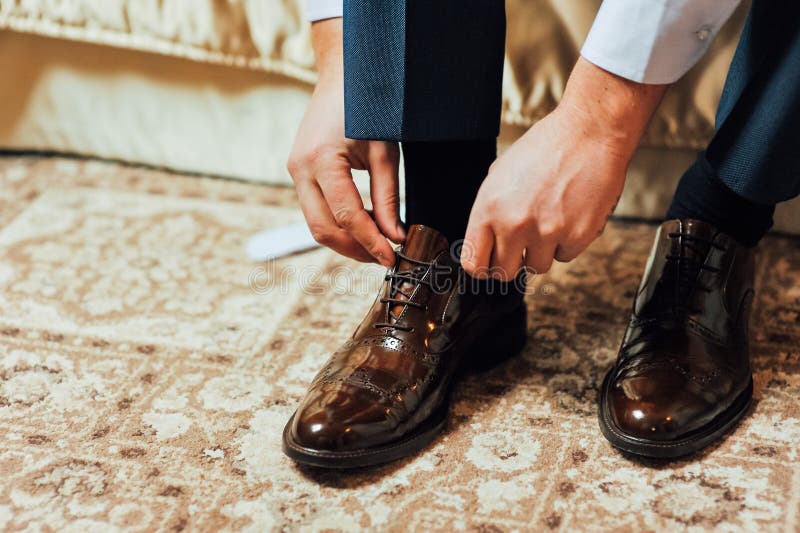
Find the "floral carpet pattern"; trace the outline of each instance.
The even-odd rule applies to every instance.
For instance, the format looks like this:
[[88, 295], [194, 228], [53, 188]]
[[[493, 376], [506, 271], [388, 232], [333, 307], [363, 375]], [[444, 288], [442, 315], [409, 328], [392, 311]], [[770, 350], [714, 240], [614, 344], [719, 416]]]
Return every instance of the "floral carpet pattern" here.
[[768, 237], [760, 249], [752, 342], [756, 400], [750, 415], [726, 440], [702, 453], [674, 463], [636, 461], [610, 448], [597, 429], [595, 406], [598, 385], [614, 357], [655, 229], [651, 225], [614, 222], [584, 256], [533, 280], [527, 347], [520, 357], [459, 386], [447, 431], [419, 456], [378, 468], [348, 472], [330, 472], [294, 466], [280, 451], [280, 432], [319, 367], [353, 329], [368, 306], [382, 274], [375, 266], [357, 265], [320, 248], [266, 265], [250, 264], [243, 251], [248, 236], [267, 227], [302, 219], [291, 190], [80, 160], [9, 156], [0, 158], [0, 530], [114, 531], [189, 530], [267, 531], [370, 530], [393, 531], [570, 531], [645, 530], [800, 531], [800, 244], [790, 238]]

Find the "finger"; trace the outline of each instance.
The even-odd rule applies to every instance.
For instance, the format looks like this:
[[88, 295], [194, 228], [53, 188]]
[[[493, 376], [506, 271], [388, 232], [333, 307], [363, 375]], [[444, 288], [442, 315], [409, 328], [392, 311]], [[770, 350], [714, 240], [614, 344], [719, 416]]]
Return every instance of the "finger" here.
[[516, 234], [510, 234], [505, 236], [495, 233], [495, 243], [492, 252], [490, 269], [492, 277], [504, 281], [509, 281], [515, 278], [523, 265], [525, 248], [525, 242], [522, 237]]
[[370, 189], [372, 204], [372, 208], [377, 225], [386, 237], [395, 242], [403, 242], [405, 238], [405, 230], [400, 219], [399, 210], [399, 180], [398, 176], [399, 158], [399, 150], [396, 143], [371, 143], [377, 146], [370, 149], [369, 156]]
[[348, 168], [340, 172], [322, 177], [318, 180], [323, 195], [338, 226], [347, 232], [382, 265], [390, 268], [394, 263], [394, 250], [365, 208]]
[[547, 272], [551, 267], [554, 258], [556, 246], [545, 241], [538, 241], [533, 245], [529, 245], [525, 250], [525, 265], [527, 270], [530, 275], [543, 274]]
[[461, 264], [465, 271], [471, 276], [480, 279], [484, 279], [489, 277], [489, 270], [493, 245], [494, 245], [494, 235], [490, 227], [485, 224], [477, 225], [470, 221], [461, 251]]
[[573, 260], [585, 250], [588, 245], [579, 244], [581, 245], [565, 246], [558, 245], [555, 251], [554, 258], [556, 261], [565, 263]]
[[605, 220], [598, 231], [595, 226], [591, 226], [574, 231], [566, 241], [558, 244], [555, 253], [555, 260], [562, 262], [568, 262], [574, 259], [579, 255], [602, 233], [605, 226]]
[[552, 258], [561, 263], [568, 263], [577, 257], [580, 252], [573, 249], [565, 248], [557, 245], [555, 256]]
[[298, 182], [296, 188], [303, 213], [315, 241], [347, 257], [363, 262], [374, 262], [375, 258], [366, 250], [348, 233], [337, 225], [327, 203], [325, 201], [321, 191], [315, 182]]

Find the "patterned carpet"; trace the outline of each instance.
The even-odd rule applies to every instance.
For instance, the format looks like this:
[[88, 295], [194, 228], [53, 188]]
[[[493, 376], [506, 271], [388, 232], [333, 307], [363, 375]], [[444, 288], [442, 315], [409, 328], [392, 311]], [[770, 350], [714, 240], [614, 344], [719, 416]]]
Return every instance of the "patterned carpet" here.
[[757, 402], [744, 423], [726, 441], [698, 456], [676, 463], [643, 463], [621, 456], [599, 435], [595, 415], [596, 389], [616, 350], [653, 234], [653, 226], [616, 223], [578, 260], [537, 279], [530, 305], [529, 341], [522, 357], [459, 387], [449, 430], [419, 457], [375, 469], [340, 474], [295, 467], [280, 451], [280, 431], [317, 369], [360, 319], [382, 274], [375, 266], [357, 266], [322, 249], [285, 259], [267, 268], [246, 261], [243, 250], [246, 237], [262, 228], [300, 219], [292, 191], [93, 162], [9, 156], [0, 160], [0, 530], [110, 531], [115, 530], [273, 530], [372, 529], [392, 531], [641, 530], [800, 531], [800, 248], [797, 241], [772, 236], [761, 246], [753, 341]]

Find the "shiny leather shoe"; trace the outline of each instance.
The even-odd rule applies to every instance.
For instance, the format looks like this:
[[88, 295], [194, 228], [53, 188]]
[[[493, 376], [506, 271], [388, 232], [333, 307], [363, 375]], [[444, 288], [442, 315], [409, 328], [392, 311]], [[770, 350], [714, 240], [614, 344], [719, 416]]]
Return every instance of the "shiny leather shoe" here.
[[482, 285], [496, 290], [469, 290], [473, 281], [460, 267], [444, 237], [429, 227], [414, 225], [409, 228], [405, 245], [397, 252], [396, 265], [385, 275], [385, 281], [373, 305], [350, 339], [336, 351], [314, 379], [306, 396], [284, 429], [283, 448], [287, 455], [300, 463], [329, 468], [351, 468], [385, 463], [417, 452], [433, 440], [443, 429], [447, 419], [450, 395], [457, 376], [465, 369], [489, 367], [518, 352], [525, 342], [526, 314], [522, 291], [511, 283], [489, 282]]
[[666, 458], [678, 457], [701, 449], [723, 435], [744, 416], [752, 399], [752, 379], [748, 350], [748, 322], [753, 294], [754, 257], [752, 249], [746, 248], [708, 224], [695, 220], [672, 220], [660, 227], [640, 286], [634, 299], [633, 311], [614, 367], [605, 378], [599, 401], [599, 422], [604, 436], [617, 448], [637, 455]]

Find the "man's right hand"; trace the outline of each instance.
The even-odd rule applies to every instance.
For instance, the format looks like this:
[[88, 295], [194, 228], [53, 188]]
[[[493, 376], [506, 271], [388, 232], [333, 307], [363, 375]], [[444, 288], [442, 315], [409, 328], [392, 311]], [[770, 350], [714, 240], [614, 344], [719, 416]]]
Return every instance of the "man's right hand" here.
[[[396, 142], [353, 140], [344, 137], [344, 90], [341, 19], [329, 19], [312, 24], [312, 36], [319, 74], [319, 79], [297, 134], [287, 165], [295, 185], [304, 216], [316, 241], [348, 257], [365, 262], [378, 262], [390, 268], [394, 263], [394, 252], [387, 238], [399, 243], [405, 239], [405, 233], [399, 215], [398, 173], [399, 161], [399, 147]], [[366, 210], [352, 177], [352, 169], [369, 170], [373, 216]]]

